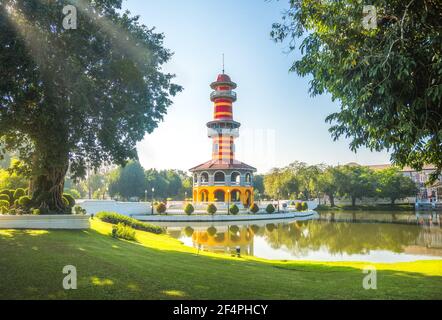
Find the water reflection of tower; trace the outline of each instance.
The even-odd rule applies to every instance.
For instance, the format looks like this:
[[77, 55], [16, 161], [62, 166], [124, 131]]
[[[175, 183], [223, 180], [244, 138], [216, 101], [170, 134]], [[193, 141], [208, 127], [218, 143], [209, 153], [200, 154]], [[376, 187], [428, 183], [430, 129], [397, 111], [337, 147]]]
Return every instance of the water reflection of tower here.
[[234, 226], [230, 227], [226, 226], [221, 227], [215, 227], [216, 231], [212, 233], [206, 230], [202, 231], [194, 231], [192, 235], [192, 239], [194, 246], [206, 251], [220, 253], [231, 253], [236, 252], [236, 247], [240, 248], [241, 255], [247, 255], [254, 256], [254, 234], [250, 227], [238, 227]]

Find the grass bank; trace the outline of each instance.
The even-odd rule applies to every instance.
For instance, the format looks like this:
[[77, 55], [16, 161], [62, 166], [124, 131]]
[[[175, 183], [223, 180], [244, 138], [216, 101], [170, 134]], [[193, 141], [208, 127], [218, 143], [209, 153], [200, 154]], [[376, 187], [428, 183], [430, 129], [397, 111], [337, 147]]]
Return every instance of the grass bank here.
[[[94, 219], [90, 231], [48, 231], [0, 230], [0, 299], [430, 299], [442, 299], [442, 261], [427, 261], [387, 264], [369, 263], [377, 268], [377, 290], [363, 290], [362, 285], [364, 263], [338, 263], [270, 261], [256, 258], [233, 258], [228, 256], [205, 253], [198, 254], [195, 249], [182, 245], [179, 241], [163, 234], [159, 235], [136, 230], [137, 243], [114, 239], [109, 236], [111, 225]], [[63, 275], [62, 270], [65, 265], [75, 265], [78, 275], [78, 289], [66, 291], [62, 287]]]

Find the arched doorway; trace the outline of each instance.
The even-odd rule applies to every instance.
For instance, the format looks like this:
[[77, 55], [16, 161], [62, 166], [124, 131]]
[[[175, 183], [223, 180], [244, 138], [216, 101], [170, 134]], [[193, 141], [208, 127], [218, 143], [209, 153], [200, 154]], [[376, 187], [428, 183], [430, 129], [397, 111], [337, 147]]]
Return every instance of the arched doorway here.
[[224, 183], [225, 181], [225, 176], [224, 172], [219, 171], [215, 173], [214, 178], [214, 182], [217, 183]]
[[215, 200], [213, 201], [218, 202], [225, 202], [225, 192], [222, 190], [216, 190], [214, 193], [214, 198]]
[[207, 190], [201, 190], [200, 193], [200, 202], [208, 202], [208, 198], [209, 194]]
[[234, 202], [240, 202], [241, 200], [241, 192], [238, 190], [232, 190], [231, 193], [231, 200], [229, 201]]

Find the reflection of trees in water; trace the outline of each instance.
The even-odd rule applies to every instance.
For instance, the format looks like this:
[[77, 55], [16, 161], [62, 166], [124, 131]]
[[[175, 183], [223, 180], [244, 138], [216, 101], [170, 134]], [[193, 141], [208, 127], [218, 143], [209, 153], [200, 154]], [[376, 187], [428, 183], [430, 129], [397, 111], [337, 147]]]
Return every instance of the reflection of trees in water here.
[[264, 229], [264, 237], [273, 249], [278, 249], [284, 246], [296, 255], [302, 255], [312, 250], [317, 252], [321, 247], [325, 247], [330, 253], [362, 254], [367, 253], [371, 250], [387, 250], [395, 252], [403, 252], [402, 246], [415, 243], [416, 240], [421, 230], [417, 226], [412, 226], [388, 224], [379, 224], [347, 223], [343, 222], [337, 223], [332, 223], [321, 221], [310, 221], [306, 222], [297, 222], [289, 224], [280, 224], [271, 233]]

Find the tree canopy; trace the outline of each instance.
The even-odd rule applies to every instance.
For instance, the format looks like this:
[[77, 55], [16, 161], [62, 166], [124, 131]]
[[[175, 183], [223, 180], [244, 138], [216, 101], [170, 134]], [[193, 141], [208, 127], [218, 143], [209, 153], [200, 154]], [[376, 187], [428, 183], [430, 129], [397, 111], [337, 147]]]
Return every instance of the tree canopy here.
[[[20, 158], [28, 167], [28, 173], [31, 178], [30, 191], [34, 205], [60, 212], [65, 207], [62, 201], [63, 184], [67, 170], [74, 178], [84, 176], [87, 168], [96, 169], [105, 164], [115, 163], [122, 165], [129, 159], [137, 158], [136, 143], [155, 129], [172, 103], [171, 98], [182, 88], [171, 82], [174, 76], [163, 72], [161, 68], [171, 57], [172, 53], [163, 47], [163, 35], [141, 24], [128, 11], [121, 13], [121, 0], [42, 1], [38, 0], [0, 0], [0, 135], [0, 139], [5, 150], [18, 150]], [[64, 30], [63, 25], [63, 6], [71, 4], [77, 7], [77, 29]]]
[[378, 151], [385, 149], [391, 151], [391, 161], [400, 166], [410, 165], [418, 171], [426, 164], [434, 164], [437, 168], [433, 178], [440, 174], [442, 167], [442, 52], [442, 3], [437, 0], [374, 0], [369, 2], [376, 7], [376, 14], [373, 19], [377, 26], [369, 29], [362, 23], [364, 2], [357, 0], [329, 1], [303, 0], [290, 0], [290, 8], [285, 12], [281, 23], [274, 23], [271, 35], [275, 41], [289, 40], [289, 49], [293, 51], [300, 49], [302, 56], [292, 64], [291, 70], [302, 76], [311, 76], [310, 92], [313, 96], [327, 92], [340, 103], [340, 111], [330, 115], [326, 120], [332, 124], [330, 131], [335, 140], [342, 136], [352, 139], [349, 147], [355, 151], [362, 146]]

